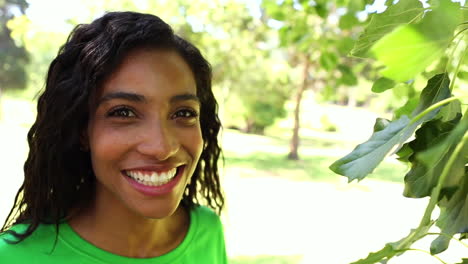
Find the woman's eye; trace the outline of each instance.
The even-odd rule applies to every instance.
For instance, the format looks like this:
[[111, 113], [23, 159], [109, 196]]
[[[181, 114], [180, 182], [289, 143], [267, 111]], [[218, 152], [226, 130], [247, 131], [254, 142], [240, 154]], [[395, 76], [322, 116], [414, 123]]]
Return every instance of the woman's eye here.
[[125, 107], [121, 107], [121, 108], [114, 109], [110, 111], [107, 115], [107, 116], [112, 117], [116, 117], [127, 118], [134, 117], [136, 116], [134, 112], [130, 109]]
[[193, 118], [198, 116], [197, 112], [193, 110], [187, 109], [182, 109], [177, 111], [173, 114], [173, 118]]

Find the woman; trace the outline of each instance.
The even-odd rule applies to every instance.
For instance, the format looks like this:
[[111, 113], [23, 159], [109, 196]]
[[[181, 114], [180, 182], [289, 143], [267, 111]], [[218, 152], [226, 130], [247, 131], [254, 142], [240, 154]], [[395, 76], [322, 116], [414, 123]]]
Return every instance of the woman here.
[[221, 125], [217, 115], [217, 105], [211, 89], [211, 68], [197, 48], [175, 34], [168, 25], [156, 16], [129, 12], [111, 12], [87, 25], [80, 25], [72, 33], [49, 68], [45, 90], [39, 98], [37, 118], [28, 135], [30, 151], [24, 167], [25, 179], [16, 197], [15, 203], [3, 228], [0, 241], [0, 263], [226, 263], [223, 231], [218, 215], [223, 207], [224, 199], [221, 192], [217, 164], [221, 150], [218, 144], [217, 136]]

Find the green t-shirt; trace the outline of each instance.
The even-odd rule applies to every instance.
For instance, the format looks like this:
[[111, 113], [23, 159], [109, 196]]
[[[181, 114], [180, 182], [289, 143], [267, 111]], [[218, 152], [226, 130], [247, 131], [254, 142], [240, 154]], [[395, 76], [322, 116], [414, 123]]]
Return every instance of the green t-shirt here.
[[[174, 250], [164, 255], [152, 258], [130, 258], [112, 254], [93, 245], [83, 239], [66, 223], [60, 225], [58, 238], [54, 249], [55, 235], [55, 225], [41, 225], [25, 240], [17, 244], [9, 244], [4, 241], [5, 238], [13, 241], [13, 236], [5, 233], [0, 235], [0, 263], [17, 264], [83, 264], [167, 264], [173, 263], [220, 264], [227, 263], [222, 224], [219, 218], [212, 210], [206, 207], [200, 206], [190, 211], [190, 225], [186, 236], [181, 244]], [[26, 230], [26, 223], [11, 227], [16, 231]]]

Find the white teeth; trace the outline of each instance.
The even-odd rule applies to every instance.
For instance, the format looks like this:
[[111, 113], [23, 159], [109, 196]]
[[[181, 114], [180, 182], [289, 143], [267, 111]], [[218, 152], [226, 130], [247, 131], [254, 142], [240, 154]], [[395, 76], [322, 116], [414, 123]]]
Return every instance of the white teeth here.
[[131, 177], [132, 178], [145, 185], [152, 186], [157, 186], [165, 184], [171, 180], [175, 175], [178, 169], [174, 168], [168, 171], [159, 173], [155, 171], [153, 171], [149, 174], [143, 173], [139, 171], [126, 171], [127, 176]]
[[164, 181], [168, 179], [169, 178], [168, 175], [170, 174], [166, 173], [162, 172], [164, 173], [161, 173], [160, 178], [161, 181]]

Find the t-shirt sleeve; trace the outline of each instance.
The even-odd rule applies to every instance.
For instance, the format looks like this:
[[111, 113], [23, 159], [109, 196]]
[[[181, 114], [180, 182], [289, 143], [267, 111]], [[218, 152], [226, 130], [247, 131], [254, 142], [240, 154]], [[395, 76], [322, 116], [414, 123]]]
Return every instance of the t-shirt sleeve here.
[[18, 243], [17, 239], [11, 232], [22, 234], [26, 231], [28, 225], [24, 224], [18, 224], [9, 229], [9, 231], [0, 234], [0, 263], [33, 263], [31, 264], [40, 263], [44, 263], [39, 260], [46, 258], [48, 253], [52, 248], [53, 242], [44, 231], [42, 227], [37, 228], [32, 234], [22, 241]]
[[198, 207], [199, 232], [199, 236], [197, 236], [197, 244], [203, 247], [202, 254], [206, 257], [211, 257], [210, 263], [217, 264], [224, 264], [228, 263], [225, 244], [225, 239], [224, 235], [223, 226], [219, 216], [210, 209], [206, 207]]
[[224, 233], [224, 229], [222, 223], [218, 216], [219, 229], [218, 236], [217, 241], [218, 239], [219, 254], [220, 264], [226, 264], [228, 263], [226, 250]]

